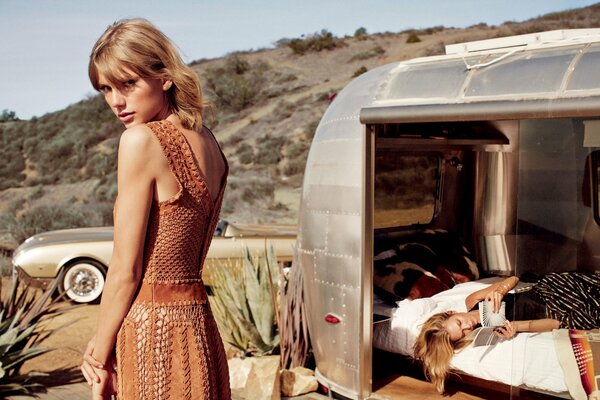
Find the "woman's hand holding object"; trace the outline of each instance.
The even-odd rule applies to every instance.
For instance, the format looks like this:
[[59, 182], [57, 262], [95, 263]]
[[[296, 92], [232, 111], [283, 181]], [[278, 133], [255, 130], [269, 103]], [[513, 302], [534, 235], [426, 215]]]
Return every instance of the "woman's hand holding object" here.
[[487, 294], [485, 300], [491, 303], [493, 312], [495, 313], [499, 312], [501, 303], [502, 302], [503, 294], [498, 290], [497, 290]]
[[514, 324], [507, 320], [504, 326], [496, 328], [494, 331], [497, 336], [504, 339], [512, 339], [516, 334], [516, 330]]

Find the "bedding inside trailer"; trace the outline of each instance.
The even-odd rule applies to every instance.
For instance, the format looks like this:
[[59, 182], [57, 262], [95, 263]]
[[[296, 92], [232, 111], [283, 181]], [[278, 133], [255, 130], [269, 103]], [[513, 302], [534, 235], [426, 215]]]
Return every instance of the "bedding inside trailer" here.
[[[412, 347], [420, 325], [433, 311], [454, 298], [464, 300], [464, 290], [498, 280], [500, 276], [516, 275], [530, 281], [551, 272], [572, 271], [597, 271], [599, 266], [598, 221], [599, 132], [593, 120], [566, 118], [519, 121], [418, 124], [392, 124], [375, 127], [373, 245], [374, 314], [390, 316], [390, 320], [374, 323], [373, 344], [375, 348], [412, 357]], [[512, 340], [490, 346], [464, 349], [454, 357], [452, 367], [468, 375], [499, 383], [568, 397], [568, 390], [558, 357], [552, 332], [540, 333], [520, 333]], [[373, 374], [381, 374], [375, 362]]]

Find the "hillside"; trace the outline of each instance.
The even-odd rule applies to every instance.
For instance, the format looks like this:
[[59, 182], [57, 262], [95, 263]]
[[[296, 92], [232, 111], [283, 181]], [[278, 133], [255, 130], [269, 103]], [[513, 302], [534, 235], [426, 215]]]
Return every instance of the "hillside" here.
[[[498, 26], [477, 25], [463, 29], [436, 27], [415, 31], [369, 34], [359, 29], [354, 37], [336, 38], [324, 31], [303, 39], [282, 40], [275, 48], [249, 52], [239, 52], [223, 58], [193, 62], [192, 66], [201, 78], [206, 97], [214, 104], [214, 111], [206, 114], [206, 124], [213, 129], [229, 160], [231, 173], [221, 216], [234, 221], [294, 223], [297, 215], [305, 161], [315, 128], [329, 103], [330, 96], [340, 90], [358, 74], [384, 64], [427, 55], [443, 54], [445, 44], [557, 29], [600, 27], [600, 3], [589, 7], [550, 14], [522, 22], [508, 22]], [[0, 247], [16, 243], [35, 231], [67, 226], [112, 224], [112, 203], [116, 194], [115, 162], [118, 139], [122, 127], [97, 95], [70, 106], [63, 110], [26, 121], [0, 122]]]

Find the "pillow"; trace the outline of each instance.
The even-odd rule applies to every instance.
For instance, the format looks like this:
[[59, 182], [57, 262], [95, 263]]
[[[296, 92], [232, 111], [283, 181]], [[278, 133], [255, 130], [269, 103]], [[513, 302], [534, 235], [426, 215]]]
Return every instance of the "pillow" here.
[[437, 304], [436, 300], [431, 298], [423, 298], [414, 300], [406, 299], [398, 302], [398, 307], [394, 312], [391, 322], [392, 329], [397, 340], [396, 344], [401, 353], [406, 355], [413, 356], [413, 351], [414, 343], [420, 331], [422, 324], [433, 314]]

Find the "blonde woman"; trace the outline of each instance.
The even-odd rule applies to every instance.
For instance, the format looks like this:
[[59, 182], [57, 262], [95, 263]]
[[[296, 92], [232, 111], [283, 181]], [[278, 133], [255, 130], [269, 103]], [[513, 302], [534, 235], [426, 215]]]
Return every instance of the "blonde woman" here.
[[103, 94], [108, 105], [126, 128], [120, 138], [118, 153], [118, 196], [114, 210], [114, 249], [101, 302], [96, 334], [90, 341], [81, 369], [92, 390], [93, 399], [109, 398], [115, 394], [122, 399], [197, 399], [230, 399], [227, 364], [222, 342], [209, 306], [201, 275], [202, 266], [219, 216], [228, 169], [227, 162], [210, 130], [202, 124], [203, 97], [197, 76], [181, 59], [175, 47], [164, 34], [145, 19], [122, 20], [110, 26], [97, 41], [90, 56], [89, 75], [93, 87]]
[[[600, 273], [551, 273], [542, 278], [531, 291], [522, 294], [516, 300], [515, 317], [528, 317], [528, 320], [507, 321], [505, 326], [496, 329], [496, 335], [504, 339], [511, 339], [518, 332], [544, 332], [563, 327], [574, 329], [589, 329], [600, 327]], [[479, 302], [484, 300], [492, 302], [492, 307], [497, 311], [503, 298], [518, 282], [518, 277], [511, 277], [472, 293], [465, 298], [464, 309], [448, 311], [432, 315], [422, 326], [414, 347], [414, 356], [422, 362], [426, 375], [438, 392], [443, 393], [445, 380], [450, 370], [450, 363], [454, 354], [470, 344], [468, 336], [480, 323], [480, 315], [476, 307]], [[507, 307], [507, 311], [512, 311], [512, 307]]]

